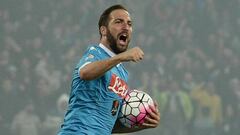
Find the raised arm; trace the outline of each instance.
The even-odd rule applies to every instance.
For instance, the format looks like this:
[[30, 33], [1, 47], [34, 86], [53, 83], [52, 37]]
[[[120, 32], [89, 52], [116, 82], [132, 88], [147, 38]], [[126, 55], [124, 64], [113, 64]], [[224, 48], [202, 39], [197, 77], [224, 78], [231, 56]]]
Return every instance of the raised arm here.
[[124, 62], [131, 61], [137, 62], [143, 59], [143, 55], [144, 55], [143, 51], [138, 47], [133, 47], [135, 48], [130, 49], [127, 51], [114, 56], [108, 59], [92, 62], [88, 64], [81, 68], [80, 72], [79, 73], [80, 77], [84, 80], [92, 80], [101, 77], [102, 75], [113, 67], [120, 63], [120, 62]]

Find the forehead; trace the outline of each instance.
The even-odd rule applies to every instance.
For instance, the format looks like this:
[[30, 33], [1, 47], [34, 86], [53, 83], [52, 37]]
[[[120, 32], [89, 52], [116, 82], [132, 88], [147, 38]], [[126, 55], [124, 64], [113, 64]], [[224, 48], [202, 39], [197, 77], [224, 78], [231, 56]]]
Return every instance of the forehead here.
[[110, 20], [119, 19], [117, 18], [125, 19], [131, 21], [131, 18], [129, 13], [125, 10], [121, 9], [119, 9], [112, 11], [110, 14], [109, 18]]

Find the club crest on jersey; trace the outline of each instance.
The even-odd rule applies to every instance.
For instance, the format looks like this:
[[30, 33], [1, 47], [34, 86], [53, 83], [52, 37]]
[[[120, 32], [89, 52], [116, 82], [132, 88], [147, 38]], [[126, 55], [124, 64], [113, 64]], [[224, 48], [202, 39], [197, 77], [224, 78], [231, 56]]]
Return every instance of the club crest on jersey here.
[[90, 54], [85, 58], [85, 61], [90, 60], [88, 59], [93, 59], [94, 57], [94, 55]]
[[118, 110], [119, 105], [119, 101], [118, 100], [114, 100], [112, 106], [112, 111], [111, 109], [112, 116], [115, 116]]
[[124, 98], [126, 95], [128, 91], [128, 87], [125, 81], [121, 79], [121, 78], [114, 74], [112, 74], [110, 84], [108, 87], [110, 90], [117, 94], [122, 98]]

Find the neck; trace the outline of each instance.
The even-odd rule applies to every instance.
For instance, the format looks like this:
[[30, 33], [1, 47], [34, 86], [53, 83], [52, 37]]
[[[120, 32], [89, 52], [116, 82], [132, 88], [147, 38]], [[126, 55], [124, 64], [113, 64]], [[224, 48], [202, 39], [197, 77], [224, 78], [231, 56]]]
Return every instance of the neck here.
[[113, 52], [112, 48], [110, 47], [110, 43], [108, 42], [106, 38], [102, 37], [100, 40], [100, 43], [104, 45], [106, 47]]

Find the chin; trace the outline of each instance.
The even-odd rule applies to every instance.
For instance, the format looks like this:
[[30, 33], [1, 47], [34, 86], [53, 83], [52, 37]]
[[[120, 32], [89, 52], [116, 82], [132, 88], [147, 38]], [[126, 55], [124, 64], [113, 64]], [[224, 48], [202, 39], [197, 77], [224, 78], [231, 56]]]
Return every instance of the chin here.
[[123, 47], [125, 48], [122, 47], [117, 49], [119, 50], [120, 53], [127, 51], [127, 47]]

